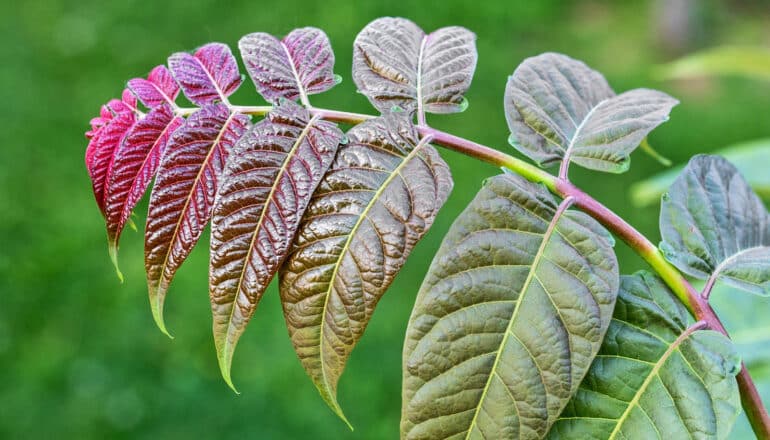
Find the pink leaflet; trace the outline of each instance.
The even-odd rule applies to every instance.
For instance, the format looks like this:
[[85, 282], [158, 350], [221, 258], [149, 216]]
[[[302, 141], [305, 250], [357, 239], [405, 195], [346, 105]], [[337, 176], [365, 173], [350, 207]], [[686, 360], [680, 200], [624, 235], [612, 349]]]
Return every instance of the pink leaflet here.
[[135, 122], [135, 114], [131, 112], [120, 112], [100, 129], [97, 136], [92, 139], [86, 151], [86, 165], [91, 178], [94, 195], [100, 210], [105, 216], [105, 202], [106, 186], [109, 181], [113, 164], [114, 152], [123, 140], [124, 136]]
[[228, 97], [241, 85], [241, 79], [236, 61], [227, 45], [219, 43], [210, 43], [200, 48], [192, 55], [182, 52], [171, 55], [167, 61], [172, 74], [182, 89], [186, 97], [196, 105], [204, 105], [213, 103], [217, 101], [226, 102]]
[[333, 70], [335, 58], [328, 38], [324, 32], [318, 29], [309, 27], [294, 30], [281, 41], [266, 33], [254, 33], [244, 36], [238, 43], [244, 63], [259, 93], [268, 101], [277, 102], [279, 98], [295, 100], [302, 95], [316, 94], [327, 90], [336, 85]]
[[114, 161], [106, 195], [106, 215], [108, 236], [111, 246], [117, 246], [120, 235], [130, 214], [154, 177], [157, 170], [167, 143], [173, 133], [183, 122], [182, 117], [175, 117], [173, 109], [167, 104], [162, 104], [149, 112], [145, 117], [134, 124], [114, 153]]
[[164, 103], [173, 105], [178, 95], [180, 89], [170, 72], [164, 65], [159, 65], [150, 72], [147, 79], [141, 78], [136, 78], [132, 79], [128, 82], [128, 86], [146, 107], [152, 109]]

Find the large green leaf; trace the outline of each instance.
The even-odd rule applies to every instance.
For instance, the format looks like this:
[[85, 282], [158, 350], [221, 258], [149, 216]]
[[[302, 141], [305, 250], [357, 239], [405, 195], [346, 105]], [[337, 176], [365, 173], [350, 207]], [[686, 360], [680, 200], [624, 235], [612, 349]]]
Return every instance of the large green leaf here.
[[730, 341], [719, 333], [689, 324], [686, 310], [659, 278], [645, 271], [631, 276], [623, 276], [613, 319], [601, 349], [577, 392], [548, 435], [550, 439], [721, 439], [727, 437], [740, 410], [740, 399], [735, 376], [740, 369], [740, 360]]
[[[737, 168], [757, 194], [766, 201], [770, 201], [770, 173], [767, 166], [770, 162], [770, 139], [759, 139], [730, 146], [712, 153], [723, 157], [733, 164]], [[638, 206], [646, 206], [659, 201], [661, 196], [669, 187], [685, 167], [680, 166], [658, 174], [645, 180], [638, 182], [631, 186], [630, 192], [633, 203]]]
[[403, 399], [401, 429], [403, 438], [414, 439], [452, 438], [503, 439], [543, 437], [579, 385], [601, 343], [611, 318], [619, 281], [612, 237], [597, 223], [582, 212], [568, 211], [569, 201], [558, 203], [545, 188], [515, 175], [502, 175], [491, 178], [453, 225], [432, 264], [418, 297], [409, 323], [403, 357]]
[[737, 75], [762, 79], [770, 79], [770, 48], [745, 46], [723, 46], [708, 49], [686, 56], [658, 68], [657, 72], [660, 77], [670, 79], [680, 79], [708, 75]]
[[708, 293], [716, 280], [720, 280], [740, 289], [763, 295], [770, 295], [770, 215], [760, 199], [753, 191], [734, 166], [721, 157], [700, 155], [693, 158], [662, 199], [660, 226], [663, 240], [660, 246], [666, 258], [686, 274], [701, 279], [709, 279], [704, 291]]
[[401, 268], [412, 249], [428, 230], [452, 188], [452, 180], [448, 167], [426, 139], [418, 140], [418, 133], [404, 112], [370, 120], [355, 127], [348, 132], [349, 142], [340, 148], [331, 168], [320, 183], [309, 204], [294, 242], [294, 249], [281, 269], [281, 296], [286, 321], [294, 347], [305, 369], [333, 410], [344, 419], [336, 398], [337, 383], [351, 352], [363, 333], [378, 302]]
[[544, 167], [563, 162], [563, 175], [570, 161], [590, 169], [618, 173], [627, 171], [630, 161], [630, 153], [637, 148], [648, 133], [667, 119], [671, 108], [679, 102], [662, 92], [646, 89], [637, 89], [616, 95], [602, 75], [581, 62], [561, 54], [547, 53], [524, 60], [508, 80], [504, 101], [506, 116], [511, 133], [511, 145]]

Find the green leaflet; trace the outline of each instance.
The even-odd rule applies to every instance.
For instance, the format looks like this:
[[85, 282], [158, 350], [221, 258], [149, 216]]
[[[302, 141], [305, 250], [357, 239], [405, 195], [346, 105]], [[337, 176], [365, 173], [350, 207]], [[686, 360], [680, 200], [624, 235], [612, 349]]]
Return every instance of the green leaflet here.
[[631, 152], [638, 147], [649, 132], [668, 119], [669, 112], [679, 101], [661, 92], [648, 89], [637, 89], [616, 95], [602, 75], [581, 62], [561, 54], [547, 53], [524, 60], [507, 82], [504, 103], [506, 117], [511, 134], [510, 141], [515, 148], [545, 167], [563, 162], [560, 174], [565, 178], [568, 164], [573, 162], [590, 169], [615, 173], [625, 172], [629, 168]]
[[754, 192], [735, 167], [722, 157], [700, 155], [694, 157], [663, 198], [660, 219], [660, 227], [663, 240], [660, 247], [667, 259], [685, 273], [700, 279], [708, 279], [704, 292], [707, 296], [716, 280], [720, 280], [740, 289], [762, 295], [770, 295], [770, 215], [761, 200]]
[[569, 201], [558, 204], [546, 189], [517, 175], [502, 175], [491, 178], [453, 225], [432, 264], [418, 296], [407, 330], [403, 360], [404, 375], [401, 432], [404, 439], [462, 438], [487, 439], [543, 438], [581, 381], [601, 343], [610, 320], [618, 285], [618, 269], [611, 236], [595, 221], [579, 211], [568, 211]]
[[701, 76], [712, 75], [735, 75], [760, 79], [770, 79], [770, 50], [764, 47], [740, 46], [722, 46], [704, 50], [684, 57], [667, 64], [660, 66], [656, 69], [657, 76], [663, 79], [684, 79]]
[[740, 400], [735, 376], [740, 369], [740, 360], [730, 341], [719, 333], [688, 325], [688, 313], [658, 277], [641, 271], [633, 276], [623, 276], [613, 319], [599, 353], [577, 392], [549, 433], [549, 439], [682, 439], [686, 438], [721, 439], [727, 436], [740, 410]]

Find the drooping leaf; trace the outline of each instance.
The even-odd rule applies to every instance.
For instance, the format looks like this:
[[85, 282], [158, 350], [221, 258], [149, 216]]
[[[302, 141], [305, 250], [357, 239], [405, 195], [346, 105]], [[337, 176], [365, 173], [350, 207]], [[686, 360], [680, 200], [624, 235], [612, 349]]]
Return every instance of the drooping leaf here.
[[127, 133], [114, 153], [115, 157], [106, 196], [106, 212], [108, 239], [113, 259], [115, 259], [120, 234], [136, 204], [141, 198], [155, 175], [166, 145], [171, 135], [182, 124], [183, 119], [175, 116], [172, 108], [167, 104], [161, 104], [148, 113], [145, 117], [135, 123]]
[[187, 98], [195, 104], [201, 106], [219, 101], [226, 102], [228, 96], [235, 92], [241, 83], [241, 79], [238, 69], [237, 63], [228, 46], [221, 43], [209, 43], [196, 51], [193, 55], [182, 52], [171, 55], [167, 61], [172, 74]]
[[736, 168], [725, 159], [717, 156], [698, 155], [693, 158], [665, 195], [661, 206], [660, 227], [663, 240], [660, 246], [666, 258], [684, 273], [699, 279], [709, 279], [706, 289], [710, 288], [716, 280], [721, 280], [737, 288], [761, 295], [770, 295], [770, 215], [759, 197], [755, 194]]
[[442, 28], [428, 34], [408, 19], [387, 17], [378, 19], [367, 25], [358, 35], [354, 43], [353, 66], [353, 78], [358, 88], [378, 110], [387, 114], [396, 105], [409, 112], [422, 110], [433, 113], [450, 113], [463, 111], [467, 105], [463, 95], [469, 87], [476, 67], [477, 55], [475, 34], [464, 28], [455, 26]]
[[334, 124], [311, 116], [307, 110], [290, 101], [286, 101], [272, 110], [265, 119], [255, 125], [240, 138], [223, 174], [212, 218], [210, 284], [211, 305], [214, 318], [214, 337], [223, 376], [231, 388], [230, 367], [235, 346], [255, 310], [262, 295], [288, 253], [303, 214], [314, 191], [331, 164], [343, 134]]
[[323, 397], [340, 417], [344, 418], [336, 399], [337, 383], [353, 347], [362, 336], [377, 303], [401, 268], [412, 249], [428, 230], [452, 188], [449, 170], [434, 148], [424, 140], [420, 142], [415, 128], [402, 112], [363, 122], [348, 132], [349, 142], [341, 147], [330, 170], [319, 185], [303, 218], [292, 252], [280, 271], [280, 288], [285, 318], [294, 347], [304, 367]]
[[280, 41], [268, 33], [254, 33], [244, 36], [238, 43], [244, 63], [259, 93], [269, 102], [276, 102], [281, 98], [293, 100], [301, 97], [304, 104], [307, 95], [320, 93], [330, 89], [336, 84], [333, 70], [335, 58], [328, 38], [324, 32], [319, 29], [308, 27], [294, 30]]
[[194, 113], [174, 132], [161, 161], [150, 199], [145, 236], [145, 265], [151, 306], [156, 323], [163, 332], [167, 333], [163, 319], [163, 305], [167, 289], [177, 270], [189, 254], [210, 219], [213, 204], [225, 162], [235, 143], [246, 129], [249, 122], [248, 116], [230, 112], [225, 104], [210, 104]]
[[168, 69], [163, 65], [158, 65], [149, 74], [147, 79], [141, 78], [136, 78], [129, 80], [128, 86], [144, 105], [149, 108], [155, 108], [165, 103], [173, 106], [179, 91], [179, 86], [176, 82]]
[[511, 145], [544, 168], [563, 161], [572, 162], [593, 170], [620, 173], [628, 169], [631, 153], [653, 129], [668, 119], [669, 111], [679, 102], [662, 92], [646, 89], [637, 89], [616, 95], [601, 74], [581, 62], [560, 54], [548, 53], [524, 60], [509, 79], [506, 88], [504, 105], [511, 136]]
[[123, 111], [113, 116], [103, 127], [99, 128], [98, 132], [90, 141], [86, 151], [86, 163], [88, 172], [91, 179], [94, 196], [102, 215], [106, 215], [106, 202], [107, 186], [111, 176], [114, 159], [114, 153], [135, 121], [135, 114], [131, 111]]
[[[770, 174], [766, 165], [770, 162], [770, 139], [760, 139], [741, 143], [724, 148], [713, 153], [726, 159], [735, 166], [758, 195], [765, 201], [770, 201]], [[661, 196], [671, 185], [684, 168], [684, 166], [680, 166], [656, 175], [631, 186], [630, 192], [632, 201], [638, 206], [646, 206], [659, 201]]]
[[659, 77], [666, 79], [682, 79], [710, 75], [736, 75], [767, 80], [770, 79], [770, 49], [765, 47], [737, 46], [724, 46], [711, 48], [691, 54], [655, 69]]
[[618, 267], [611, 235], [585, 213], [568, 210], [569, 201], [557, 202], [544, 187], [527, 181], [517, 175], [502, 175], [491, 178], [451, 227], [434, 260], [419, 293], [409, 323], [404, 349], [401, 435], [403, 439], [453, 438], [492, 439], [543, 438], [578, 386], [599, 348], [610, 321], [619, 283]]
[[714, 331], [701, 329], [700, 325], [688, 325], [688, 315], [683, 306], [658, 278], [651, 274], [643, 272], [623, 277], [614, 316], [601, 349], [577, 392], [549, 433], [548, 439], [675, 439], [686, 438], [723, 439], [727, 437], [740, 410], [740, 400], [735, 376], [740, 370], [741, 361], [728, 338]]

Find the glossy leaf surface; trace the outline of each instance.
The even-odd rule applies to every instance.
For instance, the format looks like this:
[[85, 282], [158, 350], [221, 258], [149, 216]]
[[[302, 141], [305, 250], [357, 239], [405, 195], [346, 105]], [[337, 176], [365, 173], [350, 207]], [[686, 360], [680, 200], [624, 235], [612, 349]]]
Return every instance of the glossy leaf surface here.
[[135, 78], [128, 81], [128, 86], [143, 104], [149, 108], [154, 108], [164, 104], [173, 105], [180, 90], [178, 85], [168, 69], [163, 65], [158, 65], [149, 74], [147, 79], [141, 78]]
[[281, 270], [280, 290], [286, 322], [296, 351], [304, 367], [324, 398], [339, 416], [344, 417], [336, 399], [337, 383], [352, 349], [361, 337], [378, 302], [401, 268], [415, 244], [424, 236], [452, 188], [452, 180], [447, 166], [432, 146], [419, 140], [415, 128], [402, 113], [366, 121], [350, 130], [348, 143], [341, 147], [330, 170], [320, 184], [305, 214], [291, 254]]
[[262, 295], [288, 253], [303, 214], [317, 185], [331, 164], [343, 134], [334, 124], [311, 116], [307, 110], [289, 101], [285, 101], [243, 135], [237, 144], [224, 172], [212, 218], [210, 281], [210, 293], [214, 324], [214, 337], [223, 376], [231, 386], [230, 367], [235, 346], [255, 310]]
[[302, 97], [303, 103], [308, 95], [324, 92], [336, 84], [333, 70], [335, 57], [326, 34], [319, 29], [309, 27], [294, 30], [280, 41], [268, 33], [254, 33], [244, 36], [238, 43], [244, 63], [259, 93], [269, 102], [278, 102], [279, 98], [293, 100]]
[[504, 105], [511, 136], [511, 145], [544, 167], [566, 160], [594, 170], [618, 173], [626, 171], [629, 165], [630, 154], [642, 141], [650, 131], [666, 120], [671, 108], [679, 102], [662, 92], [646, 89], [635, 89], [616, 96], [602, 75], [581, 62], [560, 54], [548, 53], [524, 60], [509, 79], [506, 87]]
[[663, 240], [660, 246], [666, 258], [686, 274], [701, 279], [709, 279], [707, 290], [718, 279], [740, 289], [763, 295], [770, 295], [770, 215], [764, 205], [735, 167], [722, 157], [700, 155], [693, 158], [665, 195], [661, 206], [660, 227]]
[[740, 369], [740, 360], [731, 343], [725, 336], [711, 330], [699, 330], [700, 326], [689, 326], [687, 311], [658, 277], [642, 272], [631, 276], [623, 276], [614, 316], [601, 349], [579, 389], [548, 435], [548, 439], [672, 439], [687, 438], [722, 439], [727, 437], [740, 410], [740, 400], [735, 376]]
[[610, 320], [618, 288], [618, 267], [611, 236], [595, 221], [581, 212], [568, 210], [568, 202], [558, 203], [544, 187], [527, 181], [517, 175], [502, 175], [491, 178], [452, 226], [435, 258], [419, 293], [409, 323], [404, 349], [401, 434], [404, 439], [458, 438], [493, 439], [542, 438], [572, 396], [597, 353]]
[[189, 117], [182, 126], [175, 131], [162, 159], [150, 199], [145, 236], [145, 265], [151, 306], [155, 320], [162, 331], [166, 332], [163, 320], [163, 306], [166, 292], [174, 275], [197, 241], [210, 219], [213, 204], [225, 162], [236, 142], [247, 127], [249, 120], [247, 116], [230, 112], [224, 104], [213, 104], [204, 107]]
[[466, 105], [463, 95], [469, 87], [476, 67], [477, 55], [475, 44], [476, 35], [464, 28], [454, 26], [439, 29], [428, 35], [414, 23], [406, 19], [389, 17], [375, 20], [366, 26], [359, 34], [354, 43], [353, 66], [353, 78], [358, 88], [378, 110], [387, 114], [396, 105], [407, 111], [421, 110], [434, 113], [450, 113], [462, 111]]
[[226, 102], [228, 96], [235, 92], [241, 83], [241, 79], [237, 63], [228, 46], [221, 43], [210, 43], [198, 49], [193, 55], [183, 52], [171, 55], [168, 60], [169, 67], [174, 77], [187, 98], [195, 104], [201, 106], [219, 101]]
[[106, 215], [106, 202], [107, 186], [110, 180], [116, 150], [121, 143], [125, 135], [135, 122], [135, 114], [131, 111], [124, 111], [111, 117], [111, 119], [102, 126], [91, 140], [86, 151], [86, 163], [88, 172], [91, 179], [93, 192], [98, 206], [103, 215]]

